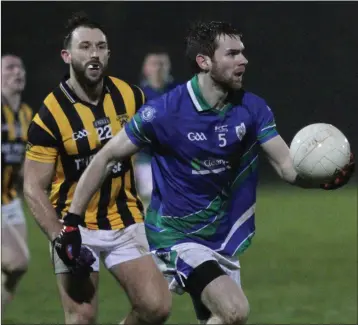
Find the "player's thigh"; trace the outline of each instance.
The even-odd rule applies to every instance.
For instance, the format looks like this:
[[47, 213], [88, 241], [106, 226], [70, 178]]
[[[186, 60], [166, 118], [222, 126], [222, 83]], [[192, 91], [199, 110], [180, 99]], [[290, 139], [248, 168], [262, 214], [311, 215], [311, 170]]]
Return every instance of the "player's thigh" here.
[[96, 320], [98, 304], [98, 298], [97, 294], [98, 288], [99, 276], [99, 272], [92, 272], [89, 277], [81, 277], [75, 276], [70, 273], [60, 273], [56, 275], [58, 288], [64, 312], [65, 312], [66, 322], [67, 324], [71, 323], [76, 324], [84, 323], [82, 324], [92, 323]]
[[26, 270], [29, 262], [29, 252], [27, 244], [27, 232], [25, 223], [20, 224], [3, 224], [2, 227], [1, 242], [2, 250], [1, 259], [2, 267], [8, 271], [19, 270]]
[[119, 232], [116, 241], [116, 245], [109, 251], [104, 254], [104, 264], [121, 284], [127, 293], [129, 298], [133, 304], [141, 305], [151, 303], [153, 309], [156, 304], [162, 303], [167, 304], [164, 300], [168, 298], [170, 302], [170, 295], [167, 282], [163, 276], [150, 253], [143, 223], [137, 223]]
[[155, 263], [151, 255], [145, 255], [122, 263], [114, 266], [109, 270], [119, 282], [126, 292], [134, 308], [150, 310], [157, 311], [164, 308], [164, 312], [169, 312], [171, 305], [171, 294], [168, 288], [168, 284], [164, 277]]
[[213, 314], [218, 316], [226, 323], [234, 323], [238, 321], [243, 322], [246, 320], [249, 310], [249, 306], [248, 301], [241, 287], [228, 275], [222, 275], [211, 281], [203, 290], [201, 294], [201, 299], [204, 304]]

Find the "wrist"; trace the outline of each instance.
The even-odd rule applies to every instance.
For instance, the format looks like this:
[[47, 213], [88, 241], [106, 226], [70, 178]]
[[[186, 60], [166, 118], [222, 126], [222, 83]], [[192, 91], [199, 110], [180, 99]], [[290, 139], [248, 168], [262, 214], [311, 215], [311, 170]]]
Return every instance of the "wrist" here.
[[68, 212], [63, 219], [63, 225], [66, 226], [75, 227], [79, 227], [77, 226], [83, 223], [83, 221], [80, 215], [70, 212]]

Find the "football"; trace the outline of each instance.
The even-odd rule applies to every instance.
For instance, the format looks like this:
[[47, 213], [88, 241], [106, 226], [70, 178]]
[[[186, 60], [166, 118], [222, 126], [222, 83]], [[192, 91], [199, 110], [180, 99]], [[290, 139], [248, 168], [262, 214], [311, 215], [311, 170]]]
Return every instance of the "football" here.
[[315, 181], [328, 181], [332, 180], [334, 175], [337, 170], [341, 170], [345, 165], [349, 163], [350, 157], [350, 145], [347, 139], [343, 133], [333, 125], [324, 123], [316, 123], [308, 125], [300, 130], [294, 137], [290, 146], [290, 151], [295, 170], [301, 177]]

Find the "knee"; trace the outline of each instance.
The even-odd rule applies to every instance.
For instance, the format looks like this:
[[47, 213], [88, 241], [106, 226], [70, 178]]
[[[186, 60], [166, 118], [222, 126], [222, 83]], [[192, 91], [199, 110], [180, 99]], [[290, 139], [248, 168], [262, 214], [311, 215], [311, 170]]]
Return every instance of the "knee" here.
[[169, 295], [160, 297], [153, 297], [153, 296], [149, 299], [143, 300], [136, 302], [134, 306], [133, 305], [133, 310], [137, 313], [139, 318], [146, 323], [151, 324], [163, 324], [169, 317], [171, 310], [172, 303], [171, 298], [170, 292]]
[[242, 301], [244, 302], [238, 302], [234, 304], [232, 304], [225, 314], [220, 318], [222, 318], [224, 323], [227, 324], [237, 325], [246, 324], [249, 314], [249, 305], [247, 301]]
[[4, 252], [2, 260], [2, 269], [7, 270], [4, 272], [8, 273], [12, 273], [16, 274], [21, 277], [23, 274], [27, 272], [28, 267], [30, 259], [28, 251], [20, 253], [9, 252]]
[[75, 309], [76, 310], [67, 311], [65, 312], [65, 316], [66, 324], [95, 324], [96, 318], [96, 312], [92, 306], [88, 305], [82, 305]]

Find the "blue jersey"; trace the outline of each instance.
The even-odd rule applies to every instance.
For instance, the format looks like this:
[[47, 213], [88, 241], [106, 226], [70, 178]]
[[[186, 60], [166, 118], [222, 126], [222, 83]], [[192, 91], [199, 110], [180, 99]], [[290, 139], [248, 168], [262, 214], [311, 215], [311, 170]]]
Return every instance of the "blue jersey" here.
[[140, 86], [144, 93], [146, 97], [146, 100], [151, 100], [156, 98], [171, 90], [176, 87], [177, 84], [172, 80], [169, 81], [169, 82], [165, 84], [163, 88], [158, 89], [151, 87], [149, 83], [145, 81], [142, 82]]
[[[154, 99], [158, 97], [171, 90], [177, 86], [177, 84], [171, 79], [169, 82], [164, 85], [164, 87], [159, 89], [151, 87], [149, 83], [145, 81], [142, 81], [140, 86], [144, 94], [147, 101]], [[136, 162], [139, 163], [145, 163], [150, 162], [151, 158], [151, 152], [150, 148], [146, 147], [145, 146], [137, 155]]]
[[151, 250], [168, 251], [177, 244], [191, 242], [202, 244], [224, 255], [232, 256], [243, 251], [250, 243], [255, 231], [255, 210], [257, 179], [258, 153], [259, 145], [269, 140], [277, 135], [273, 114], [263, 99], [251, 93], [241, 90], [230, 95], [230, 103], [221, 111], [211, 109], [201, 94], [197, 76], [191, 80], [160, 97], [145, 104], [126, 126], [126, 133], [136, 146], [150, 145], [153, 152], [152, 166], [154, 187], [151, 202], [145, 219], [146, 231]]

